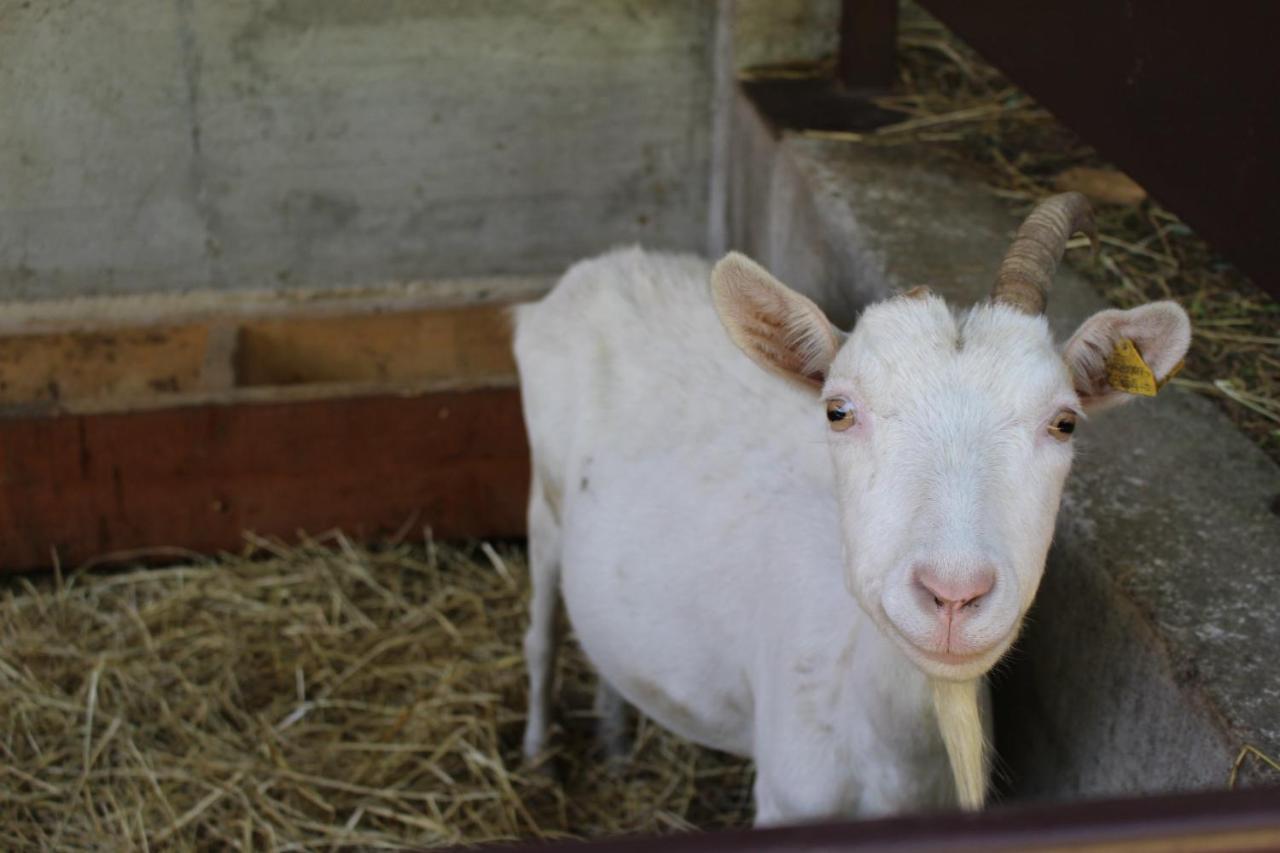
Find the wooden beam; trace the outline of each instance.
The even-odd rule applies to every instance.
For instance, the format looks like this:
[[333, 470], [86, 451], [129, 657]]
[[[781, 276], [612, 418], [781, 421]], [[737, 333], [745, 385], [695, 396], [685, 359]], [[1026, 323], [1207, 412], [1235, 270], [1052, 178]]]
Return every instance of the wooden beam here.
[[319, 317], [293, 317], [243, 322], [235, 358], [238, 387], [276, 386], [333, 382], [377, 382], [402, 380], [475, 379], [514, 375], [515, 367], [511, 351], [510, 328], [505, 306], [487, 305], [472, 307]]
[[28, 406], [97, 397], [131, 398], [187, 392], [200, 388], [208, 339], [208, 329], [200, 325], [174, 325], [0, 337], [0, 406]]
[[0, 570], [39, 568], [58, 560], [69, 567], [112, 553], [171, 546], [202, 552], [239, 548], [244, 531], [287, 537], [339, 527], [354, 537], [375, 538], [409, 525], [449, 538], [516, 536], [523, 532], [528, 483], [528, 461], [511, 346], [508, 296], [536, 292], [536, 282], [471, 288], [425, 284], [330, 294], [262, 295], [242, 302], [212, 293], [169, 299], [54, 303], [48, 311], [15, 311], [0, 328]]
[[0, 419], [0, 570], [48, 567], [54, 554], [67, 567], [113, 552], [169, 545], [204, 552], [239, 548], [244, 530], [285, 537], [339, 527], [355, 537], [377, 537], [412, 522], [416, 535], [428, 524], [439, 537], [502, 537], [522, 534], [528, 485], [528, 460], [518, 392], [509, 387], [400, 396], [389, 395], [298, 401], [200, 405], [144, 411]]
[[223, 316], [182, 324], [152, 323], [104, 328], [80, 327], [0, 336], [0, 415], [44, 410], [49, 412], [126, 411], [169, 405], [189, 405], [193, 400], [215, 398], [223, 402], [262, 396], [253, 393], [265, 388], [294, 389], [293, 395], [331, 396], [336, 386], [348, 394], [362, 386], [413, 389], [432, 384], [475, 385], [515, 384], [507, 305], [487, 304], [460, 307], [383, 311], [359, 302], [340, 314], [300, 311], [266, 318]]
[[896, 83], [896, 47], [898, 12], [898, 0], [843, 0], [841, 9], [840, 36], [837, 58], [836, 77], [843, 88], [851, 92], [864, 93], [886, 91]]

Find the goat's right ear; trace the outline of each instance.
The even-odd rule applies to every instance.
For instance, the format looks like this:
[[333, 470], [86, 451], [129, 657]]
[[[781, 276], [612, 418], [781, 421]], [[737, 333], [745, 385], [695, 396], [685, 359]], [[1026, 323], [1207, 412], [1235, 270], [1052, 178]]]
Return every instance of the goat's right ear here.
[[1192, 332], [1190, 322], [1184, 309], [1173, 301], [1159, 301], [1124, 310], [1109, 309], [1098, 312], [1084, 322], [1064, 347], [1064, 359], [1071, 373], [1075, 391], [1088, 414], [1134, 399], [1134, 389], [1112, 387], [1109, 364], [1119, 342], [1126, 341], [1136, 350], [1135, 355], [1155, 386], [1148, 393], [1153, 393], [1176, 372], [1190, 345]]
[[758, 264], [740, 253], [730, 253], [717, 263], [711, 273], [711, 293], [714, 306], [731, 340], [759, 365], [786, 378], [812, 388], [821, 388], [831, 364], [840, 346], [840, 335], [817, 306], [809, 299], [785, 286]]

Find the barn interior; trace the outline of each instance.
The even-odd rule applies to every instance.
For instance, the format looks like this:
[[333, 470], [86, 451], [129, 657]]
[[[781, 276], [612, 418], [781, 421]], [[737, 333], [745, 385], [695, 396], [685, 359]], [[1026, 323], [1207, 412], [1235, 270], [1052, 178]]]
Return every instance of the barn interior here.
[[999, 809], [1059, 807], [1106, 798], [1221, 791], [1280, 782], [1280, 691], [1270, 669], [1280, 625], [1260, 603], [1277, 597], [1280, 317], [1257, 255], [1217, 236], [1215, 219], [1162, 188], [1169, 179], [1068, 128], [960, 38], [952, 4], [803, 0], [466, 1], [0, 2], [0, 590], [0, 837], [10, 849], [374, 848], [657, 834], [750, 826], [751, 767], [638, 721], [631, 760], [612, 766], [592, 743], [591, 670], [577, 652], [560, 660], [557, 745], [545, 763], [529, 768], [518, 757], [525, 688], [519, 641], [528, 589], [522, 548], [529, 470], [507, 311], [546, 292], [573, 261], [628, 243], [717, 257], [732, 248], [749, 254], [848, 328], [867, 304], [923, 282], [959, 306], [983, 299], [1013, 229], [1039, 195], [1079, 187], [1098, 204], [1104, 240], [1097, 257], [1074, 249], [1058, 273], [1048, 317], [1060, 340], [1096, 309], [1173, 297], [1192, 310], [1198, 337], [1186, 371], [1155, 399], [1105, 415], [1083, 432], [1039, 599], [1015, 651], [994, 674]]

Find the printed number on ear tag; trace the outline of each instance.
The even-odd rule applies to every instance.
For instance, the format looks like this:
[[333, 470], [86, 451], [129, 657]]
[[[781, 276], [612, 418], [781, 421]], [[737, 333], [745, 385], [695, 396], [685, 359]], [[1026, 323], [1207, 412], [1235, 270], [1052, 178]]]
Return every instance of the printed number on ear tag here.
[[1109, 385], [1118, 390], [1130, 394], [1152, 397], [1156, 395], [1159, 390], [1183, 368], [1181, 360], [1163, 379], [1157, 380], [1152, 370], [1143, 359], [1132, 340], [1128, 339], [1120, 339], [1116, 344], [1114, 351], [1105, 364]]

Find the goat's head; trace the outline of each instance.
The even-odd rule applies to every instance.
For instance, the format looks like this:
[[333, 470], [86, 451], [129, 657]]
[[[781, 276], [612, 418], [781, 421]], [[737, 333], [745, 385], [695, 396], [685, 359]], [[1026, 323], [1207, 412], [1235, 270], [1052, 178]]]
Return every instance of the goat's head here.
[[969, 680], [988, 670], [1010, 646], [1039, 585], [1072, 452], [1074, 426], [1088, 414], [1129, 398], [1108, 383], [1106, 362], [1119, 340], [1131, 340], [1157, 379], [1166, 378], [1183, 357], [1191, 336], [1185, 311], [1170, 301], [1125, 310], [1105, 310], [1087, 319], [1061, 351], [1055, 346], [1043, 313], [1048, 286], [1069, 237], [1079, 230], [1095, 236], [1091, 210], [1082, 195], [1066, 194], [1046, 200], [1026, 219], [1003, 262], [990, 300], [956, 314], [941, 299], [920, 288], [868, 307], [849, 336], [837, 331], [814, 304], [741, 255], [729, 254], [712, 271], [712, 296], [732, 340], [760, 365], [811, 390], [815, 419], [826, 418], [841, 512], [847, 581], [861, 605], [925, 673], [946, 680]]

